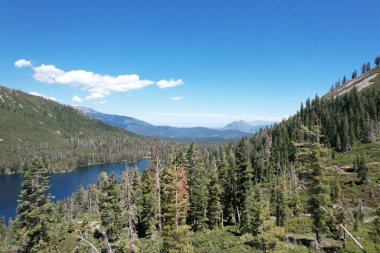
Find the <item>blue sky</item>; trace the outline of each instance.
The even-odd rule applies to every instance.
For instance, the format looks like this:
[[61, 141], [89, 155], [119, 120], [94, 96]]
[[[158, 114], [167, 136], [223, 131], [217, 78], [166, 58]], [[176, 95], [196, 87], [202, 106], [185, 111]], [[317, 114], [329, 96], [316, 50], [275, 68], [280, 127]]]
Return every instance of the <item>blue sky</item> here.
[[293, 114], [307, 97], [324, 94], [335, 81], [344, 74], [348, 76], [364, 62], [373, 62], [376, 55], [380, 54], [380, 38], [379, 19], [380, 1], [368, 0], [312, 1], [305, 0], [269, 1], [242, 0], [224, 1], [141, 0], [137, 1], [31, 0], [1, 0], [0, 5], [0, 85], [53, 97], [62, 103], [86, 106], [102, 112], [132, 116], [155, 124], [220, 127], [233, 120], [272, 120]]

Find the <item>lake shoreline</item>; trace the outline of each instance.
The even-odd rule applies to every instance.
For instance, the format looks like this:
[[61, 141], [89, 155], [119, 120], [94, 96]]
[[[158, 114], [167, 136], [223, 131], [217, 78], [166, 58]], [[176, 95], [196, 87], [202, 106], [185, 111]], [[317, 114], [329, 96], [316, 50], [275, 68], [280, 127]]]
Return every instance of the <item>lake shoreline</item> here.
[[[148, 159], [152, 159], [152, 157], [146, 156], [142, 158], [137, 158], [131, 161], [125, 159], [123, 160], [112, 161], [108, 162], [100, 163], [89, 163], [85, 165], [81, 165], [69, 170], [59, 170], [49, 171], [49, 174], [63, 174], [72, 172], [80, 169], [83, 167], [91, 166], [102, 165], [112, 164], [125, 162], [126, 163], [135, 163], [141, 160]], [[0, 173], [0, 176], [11, 175], [23, 174], [23, 171], [19, 172], [10, 172], [9, 170], [5, 170], [5, 173]]]
[[[151, 157], [146, 157], [141, 159], [137, 159], [133, 161], [126, 161], [126, 160], [119, 162], [99, 164], [79, 167], [75, 170], [61, 173], [55, 173], [49, 174], [50, 185], [49, 192], [53, 197], [55, 195], [54, 202], [67, 198], [77, 191], [79, 186], [82, 185], [85, 189], [91, 184], [96, 184], [97, 181], [101, 172], [105, 172], [109, 174], [114, 173], [117, 178], [121, 178], [126, 169], [136, 168], [140, 170], [141, 172], [148, 168], [151, 162]], [[13, 173], [15, 174], [4, 175], [0, 175], [0, 215], [4, 215], [7, 219], [10, 217], [14, 218], [18, 203], [17, 200], [21, 191], [21, 189], [23, 178], [23, 174], [19, 173]]]

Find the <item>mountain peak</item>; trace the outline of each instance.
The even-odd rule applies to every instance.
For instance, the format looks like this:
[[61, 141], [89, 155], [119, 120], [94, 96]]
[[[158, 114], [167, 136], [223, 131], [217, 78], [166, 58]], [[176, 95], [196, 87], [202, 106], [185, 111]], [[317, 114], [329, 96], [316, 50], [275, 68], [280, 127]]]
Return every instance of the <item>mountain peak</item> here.
[[243, 120], [238, 120], [240, 121], [235, 121], [227, 125], [222, 129], [227, 130], [236, 130], [248, 133], [251, 133], [252, 131], [252, 126], [247, 122]]
[[235, 121], [227, 125], [222, 129], [225, 130], [232, 130], [239, 131], [247, 133], [253, 133], [257, 132], [260, 128], [273, 124], [273, 122], [267, 121], [260, 121], [256, 120], [256, 121], [249, 122], [242, 120], [237, 120], [239, 121]]

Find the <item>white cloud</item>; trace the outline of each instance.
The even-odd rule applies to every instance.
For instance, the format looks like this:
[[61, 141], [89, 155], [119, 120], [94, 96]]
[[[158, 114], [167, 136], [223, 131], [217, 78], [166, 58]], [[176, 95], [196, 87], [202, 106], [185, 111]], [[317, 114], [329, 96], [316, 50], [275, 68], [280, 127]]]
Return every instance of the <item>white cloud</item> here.
[[180, 96], [173, 96], [175, 97], [171, 97], [168, 99], [175, 101], [179, 101], [184, 99], [184, 97]]
[[53, 100], [51, 101], [56, 101], [58, 100], [54, 97], [50, 96], [46, 96], [37, 92], [31, 92], [28, 94], [32, 95], [42, 97], [46, 99]]
[[162, 89], [167, 88], [174, 87], [184, 84], [184, 81], [182, 79], [174, 80], [173, 79], [167, 80], [163, 80], [165, 79], [161, 80], [156, 83], [159, 88]]
[[43, 64], [39, 66], [35, 66], [31, 65], [30, 61], [23, 60], [19, 60], [14, 64], [17, 66], [28, 66], [32, 68], [34, 72], [33, 78], [40, 82], [51, 84], [57, 84], [66, 85], [79, 88], [88, 91], [89, 95], [84, 98], [87, 100], [95, 100], [104, 98], [114, 92], [128, 92], [132, 90], [137, 90], [154, 84], [154, 81], [140, 79], [139, 75], [133, 74], [127, 74], [115, 76], [103, 75], [83, 70], [77, 70], [65, 71], [53, 65], [47, 65]]
[[26, 67], [31, 67], [32, 65], [30, 61], [24, 59], [20, 59], [16, 61], [14, 65], [19, 68]]
[[81, 97], [77, 96], [73, 96], [72, 99], [73, 103], [74, 102], [82, 103], [83, 101], [83, 99]]

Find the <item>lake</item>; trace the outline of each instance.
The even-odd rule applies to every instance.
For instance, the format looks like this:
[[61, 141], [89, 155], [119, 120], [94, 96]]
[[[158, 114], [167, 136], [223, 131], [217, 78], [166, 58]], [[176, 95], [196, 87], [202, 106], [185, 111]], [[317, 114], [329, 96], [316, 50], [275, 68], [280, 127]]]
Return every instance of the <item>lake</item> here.
[[[126, 168], [130, 168], [137, 167], [141, 171], [148, 167], [151, 161], [148, 157], [131, 163], [125, 162], [112, 163], [99, 165], [95, 165], [80, 167], [73, 171], [65, 173], [53, 174], [50, 175], [50, 179], [51, 187], [49, 192], [55, 197], [53, 201], [61, 200], [73, 194], [78, 188], [81, 185], [86, 188], [91, 184], [96, 182], [100, 172], [104, 171], [110, 174], [113, 172], [119, 177], [122, 175]], [[0, 175], [0, 216], [5, 215], [6, 221], [10, 217], [14, 218], [16, 211], [18, 194], [19, 196], [21, 190], [22, 176], [21, 174], [13, 174], [11, 175]]]

